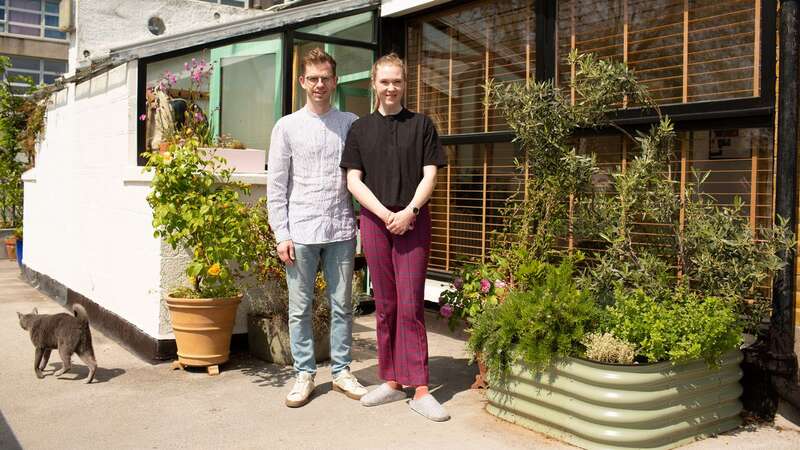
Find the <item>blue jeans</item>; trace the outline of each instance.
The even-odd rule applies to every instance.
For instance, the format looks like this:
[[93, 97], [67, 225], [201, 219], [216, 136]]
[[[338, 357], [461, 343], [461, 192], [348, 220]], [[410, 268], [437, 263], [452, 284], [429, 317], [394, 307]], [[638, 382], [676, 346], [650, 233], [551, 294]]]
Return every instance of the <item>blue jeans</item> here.
[[321, 264], [326, 283], [326, 298], [329, 302], [331, 313], [330, 342], [332, 369], [334, 375], [348, 368], [351, 362], [352, 326], [352, 280], [354, 267], [355, 239], [345, 241], [307, 245], [294, 243], [295, 257], [294, 264], [286, 267], [289, 302], [289, 322], [290, 344], [296, 372], [316, 373], [312, 324], [314, 292], [317, 269]]

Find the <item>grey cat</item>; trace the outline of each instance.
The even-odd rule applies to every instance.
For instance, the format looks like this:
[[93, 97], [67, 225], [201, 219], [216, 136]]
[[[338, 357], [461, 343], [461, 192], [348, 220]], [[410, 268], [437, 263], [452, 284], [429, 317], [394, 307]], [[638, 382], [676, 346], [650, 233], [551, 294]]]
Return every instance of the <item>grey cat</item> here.
[[71, 369], [71, 357], [73, 353], [77, 353], [81, 360], [89, 367], [90, 371], [86, 383], [92, 383], [97, 367], [92, 342], [87, 313], [81, 305], [75, 303], [72, 308], [73, 315], [62, 313], [50, 315], [38, 314], [36, 307], [31, 314], [17, 313], [20, 325], [24, 330], [29, 331], [31, 340], [35, 347], [34, 369], [37, 377], [43, 378], [42, 370], [46, 368], [52, 348], [57, 349], [64, 366], [53, 375], [60, 376]]

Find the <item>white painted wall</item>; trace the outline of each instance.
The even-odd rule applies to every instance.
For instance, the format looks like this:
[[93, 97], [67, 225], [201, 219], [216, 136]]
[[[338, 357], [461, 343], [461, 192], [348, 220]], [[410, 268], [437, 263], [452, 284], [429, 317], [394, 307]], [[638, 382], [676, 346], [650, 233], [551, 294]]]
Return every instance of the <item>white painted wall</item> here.
[[[90, 60], [108, 56], [110, 49], [122, 45], [146, 41], [265, 14], [271, 14], [260, 9], [247, 9], [193, 0], [76, 0], [75, 13], [76, 30], [71, 38], [70, 53], [70, 68], [83, 67], [89, 64]], [[154, 35], [148, 31], [147, 25], [149, 18], [155, 16], [160, 17], [165, 25], [165, 33], [159, 36]], [[89, 57], [84, 56], [84, 51], [89, 51]]]
[[136, 61], [57, 94], [56, 103], [47, 114], [46, 131], [37, 156], [36, 167], [25, 176], [25, 242], [24, 261], [31, 269], [48, 276], [130, 322], [152, 337], [159, 337], [160, 269], [160, 242], [152, 236], [151, 213], [145, 199], [149, 189], [149, 182], [125, 181], [125, 176], [135, 164], [136, 102]]

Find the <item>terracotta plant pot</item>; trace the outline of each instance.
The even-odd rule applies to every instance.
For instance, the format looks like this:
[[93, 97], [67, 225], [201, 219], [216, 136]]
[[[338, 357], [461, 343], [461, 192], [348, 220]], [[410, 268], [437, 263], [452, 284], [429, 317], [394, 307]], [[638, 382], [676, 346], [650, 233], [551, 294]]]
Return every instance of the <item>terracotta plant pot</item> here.
[[13, 260], [17, 260], [16, 247], [16, 243], [17, 239], [13, 236], [5, 238], [5, 243], [6, 253], [9, 259]]
[[209, 375], [215, 375], [219, 373], [218, 365], [224, 363], [229, 359], [231, 338], [237, 310], [242, 298], [240, 294], [238, 297], [210, 299], [192, 299], [167, 297], [165, 300], [169, 310], [177, 347], [178, 360], [173, 364], [173, 368], [182, 368], [186, 366], [196, 366], [207, 367]]

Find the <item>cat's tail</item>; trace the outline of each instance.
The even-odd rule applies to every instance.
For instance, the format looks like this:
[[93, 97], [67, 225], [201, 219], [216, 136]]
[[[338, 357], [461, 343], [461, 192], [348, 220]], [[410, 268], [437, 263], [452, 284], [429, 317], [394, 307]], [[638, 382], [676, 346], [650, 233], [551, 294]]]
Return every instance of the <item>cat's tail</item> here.
[[73, 304], [72, 308], [75, 316], [79, 320], [83, 322], [88, 323], [88, 315], [85, 309], [82, 305], [78, 304]]

